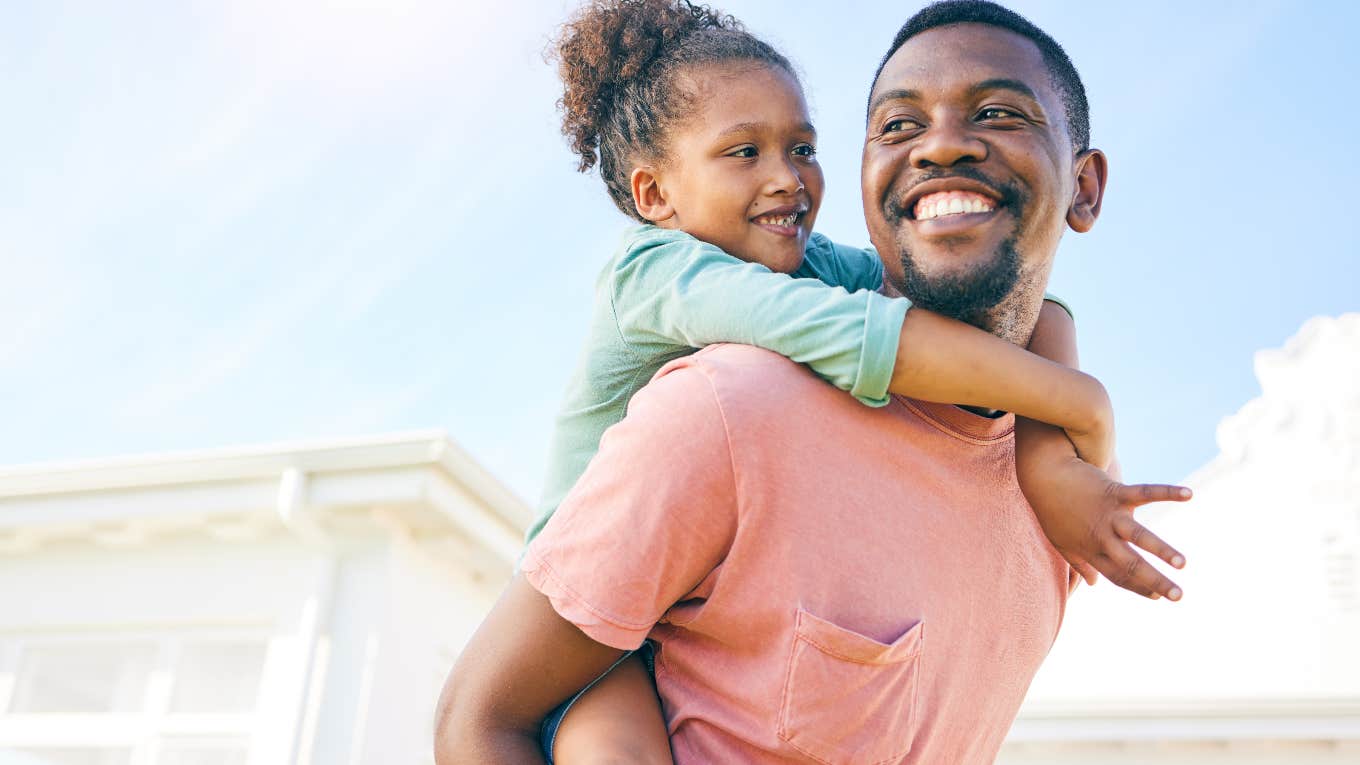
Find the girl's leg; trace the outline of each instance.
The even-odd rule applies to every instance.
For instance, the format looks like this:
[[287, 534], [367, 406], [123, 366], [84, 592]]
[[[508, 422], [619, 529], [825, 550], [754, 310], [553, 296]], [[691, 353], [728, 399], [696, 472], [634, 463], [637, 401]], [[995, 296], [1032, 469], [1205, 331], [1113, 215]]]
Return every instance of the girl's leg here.
[[559, 726], [553, 746], [554, 765], [672, 765], [672, 760], [667, 731], [652, 678], [642, 658], [634, 653], [596, 683], [571, 705]]

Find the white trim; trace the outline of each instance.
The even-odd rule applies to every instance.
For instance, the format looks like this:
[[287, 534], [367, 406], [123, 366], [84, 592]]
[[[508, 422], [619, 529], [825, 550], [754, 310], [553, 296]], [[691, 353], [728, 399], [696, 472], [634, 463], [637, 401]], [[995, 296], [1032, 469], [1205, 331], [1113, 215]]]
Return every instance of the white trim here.
[[325, 530], [327, 517], [355, 509], [317, 500], [318, 489], [340, 482], [382, 478], [375, 495], [364, 499], [364, 504], [385, 510], [384, 522], [406, 525], [427, 533], [462, 532], [490, 550], [497, 559], [512, 565], [519, 551], [522, 530], [530, 520], [530, 508], [480, 467], [442, 432], [426, 431], [358, 439], [249, 447], [0, 468], [0, 554], [26, 554], [49, 542], [79, 539], [107, 546], [138, 546], [153, 541], [158, 535], [193, 531], [221, 536], [257, 536], [281, 526], [312, 546], [328, 547], [333, 541]]
[[361, 680], [356, 700], [356, 709], [350, 747], [349, 765], [362, 765], [368, 730], [367, 718], [372, 699], [372, 693], [378, 653], [378, 638], [376, 632], [370, 631], [366, 636]]
[[157, 486], [185, 483], [204, 483], [273, 477], [292, 467], [309, 473], [437, 464], [456, 482], [464, 485], [485, 502], [505, 514], [506, 520], [522, 525], [531, 520], [527, 505], [476, 463], [441, 430], [428, 430], [353, 438], [304, 441], [83, 460], [0, 466], [0, 498]]
[[8, 711], [12, 701], [17, 680], [18, 662], [21, 649], [20, 641], [12, 638], [6, 640], [4, 635], [0, 633], [0, 716], [5, 715]]
[[1074, 741], [1214, 741], [1289, 740], [1360, 741], [1360, 698], [1318, 698], [1314, 699], [1160, 699], [1112, 702], [1103, 701], [1031, 704], [1024, 708], [1010, 731], [1007, 742]]
[[292, 734], [288, 750], [288, 763], [303, 765], [310, 760], [312, 744], [311, 737], [315, 732], [322, 687], [325, 681], [327, 651], [322, 643], [330, 629], [330, 617], [333, 606], [336, 572], [339, 563], [333, 558], [327, 558], [319, 562], [323, 569], [312, 598], [305, 607], [299, 636], [303, 645], [301, 672], [302, 678], [290, 726]]
[[427, 463], [433, 461], [433, 444], [450, 443], [444, 431], [428, 430], [353, 438], [285, 442], [80, 460], [25, 464], [0, 467], [0, 497], [112, 489], [186, 482], [209, 482], [275, 475], [287, 467], [296, 466], [308, 471], [380, 467], [390, 464]]

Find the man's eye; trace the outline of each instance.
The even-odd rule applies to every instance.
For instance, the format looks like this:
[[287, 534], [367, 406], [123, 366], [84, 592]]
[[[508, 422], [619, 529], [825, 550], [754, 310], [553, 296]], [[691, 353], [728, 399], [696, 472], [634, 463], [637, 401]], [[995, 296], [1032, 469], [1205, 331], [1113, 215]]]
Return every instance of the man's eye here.
[[883, 132], [886, 133], [903, 132], [914, 129], [920, 125], [914, 120], [903, 118], [891, 120], [884, 125]]
[[753, 158], [757, 156], [757, 151], [755, 147], [751, 146], [744, 146], [729, 153], [728, 156], [740, 158]]
[[805, 157], [811, 157], [816, 155], [816, 148], [810, 144], [800, 144], [793, 149], [793, 155]]
[[995, 119], [1010, 119], [1022, 117], [1019, 113], [1010, 109], [1001, 107], [989, 107], [982, 110], [979, 114], [979, 118], [984, 120]]

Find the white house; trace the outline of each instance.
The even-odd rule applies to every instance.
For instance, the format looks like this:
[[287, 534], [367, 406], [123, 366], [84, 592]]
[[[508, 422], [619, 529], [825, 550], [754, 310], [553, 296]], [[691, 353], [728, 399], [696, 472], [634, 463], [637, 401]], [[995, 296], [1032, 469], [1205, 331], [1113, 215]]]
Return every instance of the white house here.
[[1174, 576], [1187, 593], [1180, 603], [1146, 601], [1103, 582], [1094, 589], [1082, 588], [1072, 600], [1060, 637], [1034, 683], [1000, 760], [1005, 765], [1085, 763], [1178, 765], [1360, 763], [1360, 313], [1340, 317], [1311, 319], [1283, 348], [1259, 352], [1254, 363], [1263, 393], [1222, 422], [1218, 432], [1220, 455], [1185, 481], [1197, 492], [1191, 504], [1148, 509], [1147, 524], [1186, 553], [1189, 566]]
[[338, 765], [431, 763], [431, 721], [438, 690], [453, 659], [509, 577], [529, 510], [439, 432], [344, 442], [230, 450], [0, 470], [0, 765]]

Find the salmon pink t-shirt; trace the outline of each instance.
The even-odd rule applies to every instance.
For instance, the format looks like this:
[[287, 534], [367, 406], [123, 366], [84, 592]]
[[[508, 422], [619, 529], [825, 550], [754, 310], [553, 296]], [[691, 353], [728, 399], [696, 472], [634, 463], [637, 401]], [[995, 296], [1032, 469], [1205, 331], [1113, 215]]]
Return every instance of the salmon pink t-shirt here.
[[633, 398], [626, 418], [608, 431], [582, 479], [528, 550], [522, 571], [559, 613], [601, 644], [636, 649], [647, 636], [658, 642], [656, 681], [677, 765], [704, 763], [989, 763], [994, 759], [1033, 676], [1054, 641], [1074, 577], [1042, 533], [1015, 480], [1013, 417], [985, 418], [952, 406], [897, 399], [884, 408], [867, 408], [778, 354], [746, 346], [717, 345], [670, 364]]

